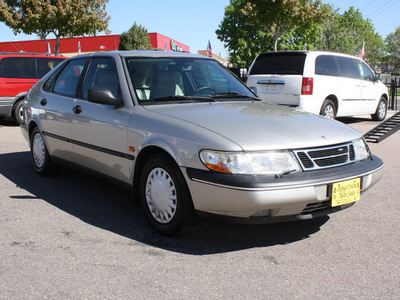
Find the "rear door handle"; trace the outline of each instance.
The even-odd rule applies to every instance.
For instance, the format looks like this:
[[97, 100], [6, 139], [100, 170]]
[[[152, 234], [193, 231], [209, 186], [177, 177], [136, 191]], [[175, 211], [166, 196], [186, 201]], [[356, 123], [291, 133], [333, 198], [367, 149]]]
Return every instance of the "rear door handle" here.
[[73, 112], [76, 114], [80, 114], [82, 111], [82, 107], [79, 105], [75, 105], [77, 106], [73, 107]]
[[46, 99], [42, 99], [40, 102], [41, 105], [44, 106], [47, 104], [47, 100]]

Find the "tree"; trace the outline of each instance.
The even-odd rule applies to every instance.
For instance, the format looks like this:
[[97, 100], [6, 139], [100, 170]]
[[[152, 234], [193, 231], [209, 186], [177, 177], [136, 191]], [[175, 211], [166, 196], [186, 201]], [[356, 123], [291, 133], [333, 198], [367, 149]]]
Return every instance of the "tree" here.
[[40, 38], [47, 41], [48, 34], [54, 34], [56, 38], [56, 47], [52, 49], [59, 55], [60, 37], [67, 37], [71, 38], [75, 36], [88, 35], [96, 35], [97, 32], [104, 31], [109, 34], [108, 26], [110, 18], [105, 10], [105, 6], [108, 0], [49, 0], [45, 1], [41, 0], [0, 0], [0, 21], [5, 23], [8, 27], [12, 28], [15, 35], [20, 33], [31, 34], [35, 34]]
[[371, 65], [375, 65], [381, 58], [383, 54], [383, 40], [381, 36], [375, 32], [372, 22], [368, 19], [364, 19], [359, 9], [355, 9], [354, 7], [351, 7], [341, 15], [336, 12], [334, 16], [326, 25], [323, 32], [324, 42], [322, 49], [337, 52], [346, 53], [352, 55], [357, 55], [362, 46], [363, 41], [365, 43], [366, 53], [364, 59], [368, 61]]
[[222, 41], [229, 52], [230, 56], [230, 62], [237, 67], [249, 67], [252, 61], [258, 54], [272, 49], [272, 35], [260, 30], [261, 26], [257, 21], [251, 21], [250, 16], [243, 13], [242, 9], [248, 0], [231, 0], [230, 5], [225, 8], [225, 15], [216, 32], [218, 39]]
[[315, 1], [311, 0], [249, 0], [243, 9], [244, 13], [250, 16], [252, 20], [261, 24], [263, 30], [272, 34], [273, 39], [274, 51], [278, 50], [278, 40], [283, 34], [287, 33], [296, 28], [307, 28], [314, 23], [322, 23], [331, 17], [331, 12], [325, 8], [328, 6], [322, 4], [320, 0]]
[[394, 71], [398, 71], [400, 67], [400, 27], [397, 27], [394, 33], [391, 33], [386, 37], [385, 42], [386, 49], [387, 53], [387, 57], [388, 63], [394, 66]]
[[146, 28], [141, 26], [142, 25], [138, 26], [135, 21], [133, 26], [126, 32], [122, 33], [120, 36], [120, 42], [119, 49], [122, 50], [130, 50], [147, 49], [151, 49], [152, 47], [150, 41], [148, 32]]

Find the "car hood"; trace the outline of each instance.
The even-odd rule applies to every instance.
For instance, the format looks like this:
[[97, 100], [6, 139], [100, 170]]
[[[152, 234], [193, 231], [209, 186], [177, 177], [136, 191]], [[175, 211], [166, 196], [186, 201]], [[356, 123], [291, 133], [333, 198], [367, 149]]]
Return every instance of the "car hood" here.
[[295, 149], [338, 144], [350, 141], [361, 137], [360, 133], [354, 129], [342, 123], [322, 117], [290, 108], [263, 102], [226, 102], [158, 105], [146, 105], [145, 109], [193, 124], [209, 130], [211, 134], [217, 134], [239, 145], [243, 150], [252, 151], [278, 149]]

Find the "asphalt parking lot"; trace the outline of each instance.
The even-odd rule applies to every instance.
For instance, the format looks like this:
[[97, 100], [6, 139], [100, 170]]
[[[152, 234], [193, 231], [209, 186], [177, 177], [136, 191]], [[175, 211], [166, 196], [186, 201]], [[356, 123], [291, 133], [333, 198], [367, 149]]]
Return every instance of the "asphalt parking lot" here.
[[[369, 144], [372, 152], [385, 162], [384, 178], [370, 190], [363, 194], [360, 201], [348, 209], [317, 220], [253, 226], [227, 224], [206, 220], [175, 238], [162, 237], [149, 228], [139, 206], [132, 205], [130, 199], [132, 195], [119, 185], [67, 168], [60, 168], [54, 177], [44, 178], [36, 175], [30, 161], [29, 148], [17, 126], [6, 120], [0, 122], [0, 299], [400, 299], [400, 174], [400, 131], [378, 144]], [[342, 121], [364, 133], [378, 124], [362, 116], [355, 118], [346, 118]]]

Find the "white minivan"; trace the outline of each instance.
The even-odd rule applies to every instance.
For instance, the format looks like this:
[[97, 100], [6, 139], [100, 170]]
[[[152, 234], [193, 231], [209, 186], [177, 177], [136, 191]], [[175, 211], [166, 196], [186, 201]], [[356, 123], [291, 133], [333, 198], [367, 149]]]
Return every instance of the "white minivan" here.
[[280, 52], [269, 52], [258, 55], [253, 62], [248, 72], [247, 85], [263, 100], [274, 103], [299, 108], [297, 109], [321, 115], [331, 118], [364, 114], [370, 114], [374, 120], [380, 121], [386, 118], [388, 99], [388, 92], [386, 87], [363, 60], [349, 55], [337, 53], [320, 51], [284, 51]]

